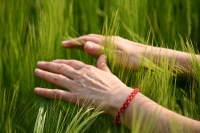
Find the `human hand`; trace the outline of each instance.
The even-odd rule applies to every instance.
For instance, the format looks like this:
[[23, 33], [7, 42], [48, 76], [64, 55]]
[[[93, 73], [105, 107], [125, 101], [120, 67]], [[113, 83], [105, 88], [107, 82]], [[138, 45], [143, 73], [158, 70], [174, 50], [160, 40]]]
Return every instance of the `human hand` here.
[[128, 87], [123, 83], [114, 75], [110, 71], [106, 64], [106, 60], [104, 55], [101, 55], [98, 59], [97, 64], [97, 68], [93, 66], [85, 64], [79, 61], [73, 60], [56, 60], [52, 62], [39, 62], [38, 67], [35, 71], [36, 76], [63, 88], [67, 89], [68, 91], [57, 89], [35, 88], [35, 93], [41, 96], [48, 98], [57, 99], [76, 104], [78, 101], [79, 105], [98, 107], [102, 104], [102, 110], [111, 115], [115, 116], [120, 107], [128, 96], [132, 91], [132, 89]]
[[78, 48], [84, 45], [84, 50], [88, 53], [94, 56], [100, 56], [100, 55], [105, 48], [106, 42], [106, 40], [111, 40], [111, 41], [114, 45], [117, 48], [111, 51], [112, 52], [116, 55], [117, 61], [118, 64], [133, 70], [137, 70], [140, 64], [141, 58], [141, 56], [145, 55], [147, 46], [142, 44], [136, 43], [120, 37], [118, 36], [107, 36], [107, 37], [100, 35], [94, 34], [91, 34], [83, 36], [73, 39], [74, 40], [63, 41], [62, 44], [64, 47], [69, 48]]

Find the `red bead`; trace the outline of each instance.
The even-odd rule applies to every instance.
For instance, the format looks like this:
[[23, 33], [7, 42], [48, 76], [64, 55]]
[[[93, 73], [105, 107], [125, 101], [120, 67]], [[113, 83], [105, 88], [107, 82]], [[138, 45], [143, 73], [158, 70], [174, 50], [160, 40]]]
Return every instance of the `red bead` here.
[[137, 88], [135, 89], [134, 90], [129, 96], [123, 105], [118, 112], [115, 118], [114, 123], [115, 125], [119, 125], [120, 123], [120, 117], [121, 115], [129, 104], [134, 97], [140, 90]]

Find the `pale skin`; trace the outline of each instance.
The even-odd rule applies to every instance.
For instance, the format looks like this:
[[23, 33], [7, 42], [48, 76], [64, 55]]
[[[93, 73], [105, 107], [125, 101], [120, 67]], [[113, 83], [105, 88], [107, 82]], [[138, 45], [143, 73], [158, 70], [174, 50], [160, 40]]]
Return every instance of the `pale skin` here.
[[[105, 37], [100, 35], [92, 34], [88, 35], [82, 36], [73, 40], [63, 41], [62, 45], [67, 48], [76, 48], [81, 46], [76, 43], [78, 42], [84, 46], [84, 50], [93, 56], [99, 57], [98, 58], [96, 67], [89, 65], [85, 64], [82, 62], [74, 60], [55, 60], [51, 62], [47, 62], [43, 61], [38, 63], [38, 67], [35, 71], [36, 76], [63, 88], [66, 88], [67, 90], [54, 89], [42, 88], [38, 87], [34, 90], [36, 94], [48, 98], [61, 100], [75, 104], [79, 101], [79, 105], [83, 105], [97, 107], [102, 105], [101, 109], [111, 116], [115, 117], [120, 108], [133, 90], [133, 89], [127, 86], [119, 80], [116, 76], [112, 74], [106, 63], [106, 59], [105, 55], [101, 55], [100, 51], [104, 49], [104, 45]], [[132, 119], [133, 110], [137, 112], [134, 113], [138, 115], [142, 112], [144, 113], [144, 118], [141, 120], [144, 122], [150, 122], [152, 117], [156, 118], [155, 127], [153, 132], [171, 132], [170, 125], [173, 119], [177, 125], [180, 132], [181, 131], [200, 132], [200, 122], [180, 115], [173, 112], [159, 105], [148, 98], [141, 93], [138, 93], [131, 102], [124, 112], [120, 118], [122, 124], [123, 124], [130, 129], [132, 129]], [[120, 37], [110, 37], [113, 41], [116, 49], [112, 51], [114, 53], [120, 58], [123, 53], [128, 55], [127, 65], [130, 65], [131, 61], [133, 66], [128, 68], [133, 70], [137, 70], [139, 66], [142, 55], [147, 58], [153, 58], [154, 62], [159, 62], [161, 58], [168, 57], [169, 61], [175, 58], [175, 65], [180, 65], [185, 69], [190, 71], [191, 61], [191, 55], [187, 53], [163, 48], [155, 47], [137, 43], [124, 39]], [[195, 54], [195, 58], [199, 61], [199, 56]], [[145, 127], [141, 127], [140, 131], [145, 131]]]

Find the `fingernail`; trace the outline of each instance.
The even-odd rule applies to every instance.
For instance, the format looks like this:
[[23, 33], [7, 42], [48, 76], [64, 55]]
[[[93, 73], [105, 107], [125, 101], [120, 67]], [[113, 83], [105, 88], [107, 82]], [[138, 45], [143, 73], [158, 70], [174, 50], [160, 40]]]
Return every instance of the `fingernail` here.
[[62, 46], [67, 46], [67, 43], [70, 41], [62, 41]]
[[35, 70], [35, 74], [38, 75], [41, 71], [41, 70], [36, 68]]
[[44, 64], [44, 61], [38, 61], [37, 64], [39, 66]]
[[106, 62], [107, 58], [107, 56], [105, 55], [101, 55], [101, 60], [104, 62]]
[[92, 42], [88, 42], [85, 44], [85, 48], [89, 50], [92, 50], [93, 49], [93, 45]]
[[41, 90], [40, 88], [36, 88], [35, 87], [34, 92], [38, 94], [39, 92], [40, 94]]

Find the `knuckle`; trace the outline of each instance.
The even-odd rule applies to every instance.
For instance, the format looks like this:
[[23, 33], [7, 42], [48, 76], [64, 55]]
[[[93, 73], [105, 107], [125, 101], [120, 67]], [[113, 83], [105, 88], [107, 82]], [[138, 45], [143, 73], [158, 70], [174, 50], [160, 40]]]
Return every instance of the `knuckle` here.
[[77, 64], [74, 62], [77, 62], [77, 60], [69, 60], [67, 64], [67, 65], [71, 66], [75, 66]]
[[79, 70], [81, 71], [74, 71], [74, 72], [77, 76], [81, 76], [83, 72], [83, 69]]
[[[87, 73], [85, 69], [81, 69], [81, 70], [75, 72], [76, 78], [76, 79], [81, 80], [86, 77]], [[79, 82], [79, 81], [78, 80], [78, 82]]]
[[59, 64], [57, 67], [57, 70], [59, 71], [65, 66], [63, 64]]
[[89, 65], [87, 65], [83, 68], [87, 71], [88, 69], [90, 71], [94, 69], [94, 67]]
[[85, 41], [89, 41], [91, 37], [89, 36], [85, 36]]
[[63, 77], [61, 74], [57, 75], [58, 74], [52, 76], [52, 77], [54, 81], [56, 81], [62, 79]]
[[59, 94], [59, 90], [57, 89], [54, 90], [54, 95], [58, 95]]
[[78, 96], [77, 93], [72, 93], [72, 97], [73, 99], [77, 99]]
[[93, 69], [93, 66], [89, 65], [86, 65], [85, 68], [90, 70]]
[[70, 79], [66, 77], [63, 77], [64, 82], [65, 81], [68, 81]]
[[[83, 67], [79, 70], [82, 72], [90, 71], [93, 70], [93, 66], [89, 65], [87, 65]], [[81, 72], [76, 72], [79, 73]]]
[[45, 89], [41, 92], [45, 95], [49, 94], [47, 93], [49, 92]]
[[80, 95], [79, 93], [72, 93], [72, 97], [71, 98], [75, 101], [79, 100], [81, 96]]
[[71, 66], [73, 64], [74, 60], [69, 60], [67, 63], [67, 65]]
[[56, 98], [61, 95], [60, 94], [60, 93], [58, 89], [55, 89], [53, 93], [53, 97]]
[[86, 77], [84, 76], [88, 75], [89, 72], [93, 71], [94, 67], [89, 65], [87, 65], [85, 66], [78, 71], [75, 72], [78, 77], [80, 78], [81, 77]]
[[54, 77], [53, 75], [53, 80], [56, 81], [58, 80], [58, 76], [56, 74]]

